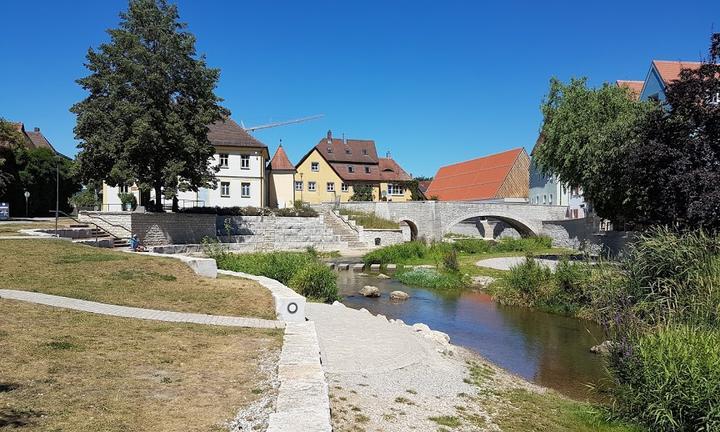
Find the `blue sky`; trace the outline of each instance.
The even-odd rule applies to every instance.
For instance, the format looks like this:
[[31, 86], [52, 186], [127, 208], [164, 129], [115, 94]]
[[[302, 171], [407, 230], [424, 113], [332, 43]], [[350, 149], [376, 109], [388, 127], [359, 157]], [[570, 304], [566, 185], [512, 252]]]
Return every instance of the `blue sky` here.
[[[294, 163], [332, 128], [334, 135], [375, 140], [380, 154], [388, 151], [412, 175], [433, 175], [439, 166], [520, 146], [532, 149], [541, 121], [539, 107], [552, 75], [565, 80], [575, 76], [588, 76], [593, 84], [620, 79], [643, 79], [652, 59], [696, 60], [706, 52], [711, 31], [720, 29], [720, 1], [661, 2], [596, 2], [366, 1], [340, 2], [179, 0], [181, 19], [188, 23], [210, 65], [223, 71], [217, 91], [234, 118], [247, 126], [322, 113], [321, 120], [258, 132], [254, 134], [274, 151], [280, 138]], [[76, 154], [71, 105], [85, 96], [74, 80], [87, 74], [83, 64], [87, 49], [107, 40], [106, 29], [118, 25], [118, 13], [128, 5], [124, 0], [80, 1], [2, 2], [3, 24], [0, 28], [0, 116], [40, 129], [63, 154]]]

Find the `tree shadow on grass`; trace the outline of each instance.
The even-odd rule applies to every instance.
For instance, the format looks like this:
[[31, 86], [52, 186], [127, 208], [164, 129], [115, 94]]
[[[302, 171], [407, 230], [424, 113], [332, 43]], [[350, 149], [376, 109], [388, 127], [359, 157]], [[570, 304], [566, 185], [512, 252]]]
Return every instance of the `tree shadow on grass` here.
[[41, 417], [44, 413], [33, 410], [18, 410], [11, 408], [0, 408], [0, 428], [19, 428], [28, 425], [33, 422], [34, 419]]

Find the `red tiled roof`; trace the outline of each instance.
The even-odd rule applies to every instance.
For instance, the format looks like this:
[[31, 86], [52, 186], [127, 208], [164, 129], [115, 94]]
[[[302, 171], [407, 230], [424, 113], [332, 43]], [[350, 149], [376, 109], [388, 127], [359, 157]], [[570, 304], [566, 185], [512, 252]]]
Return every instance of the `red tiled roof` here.
[[407, 181], [411, 180], [410, 175], [400, 167], [394, 159], [390, 158], [379, 158], [379, 166], [380, 176], [381, 180], [386, 181]]
[[697, 69], [703, 64], [700, 62], [668, 61], [652, 60], [653, 65], [666, 85], [671, 83], [671, 82], [680, 78], [680, 73], [682, 69]]
[[233, 120], [229, 118], [223, 121], [219, 121], [209, 125], [208, 138], [214, 146], [239, 147], [244, 147], [267, 148], [266, 145], [253, 137]]
[[295, 169], [294, 165], [290, 161], [281, 144], [277, 150], [270, 162], [270, 169], [278, 171], [281, 170], [290, 170], [294, 171]]
[[517, 148], [500, 153], [441, 167], [436, 174], [426, 193], [427, 196], [435, 196], [444, 201], [459, 200], [479, 200], [495, 198], [499, 189], [519, 156], [525, 149]]
[[629, 89], [630, 93], [633, 95], [634, 99], [638, 99], [644, 85], [644, 81], [619, 80], [617, 80], [615, 84], [619, 87], [623, 87]]
[[430, 180], [427, 180], [423, 181], [419, 181], [418, 184], [418, 188], [422, 193], [426, 193], [432, 181]]

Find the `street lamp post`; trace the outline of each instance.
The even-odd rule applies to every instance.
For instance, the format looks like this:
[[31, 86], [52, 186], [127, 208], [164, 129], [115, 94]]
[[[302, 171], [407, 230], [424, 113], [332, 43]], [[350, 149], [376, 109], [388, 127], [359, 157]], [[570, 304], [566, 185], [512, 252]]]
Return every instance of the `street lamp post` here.
[[28, 217], [29, 216], [28, 211], [28, 201], [30, 196], [30, 192], [26, 190], [24, 193], [24, 195], [26, 203], [26, 217]]
[[60, 158], [56, 159], [56, 198], [55, 221], [55, 236], [58, 237], [58, 229], [59, 207], [59, 163], [60, 163], [59, 159]]

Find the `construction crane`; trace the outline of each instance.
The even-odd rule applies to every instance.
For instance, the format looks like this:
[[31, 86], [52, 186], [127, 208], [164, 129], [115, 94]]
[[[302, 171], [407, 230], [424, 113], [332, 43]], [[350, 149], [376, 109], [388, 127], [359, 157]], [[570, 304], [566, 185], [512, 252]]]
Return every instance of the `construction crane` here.
[[248, 132], [253, 132], [257, 130], [266, 129], [281, 126], [292, 124], [300, 123], [324, 117], [324, 114], [320, 114], [296, 119], [290, 120], [271, 123], [250, 127], [245, 127], [241, 120], [241, 125], [244, 130]]

